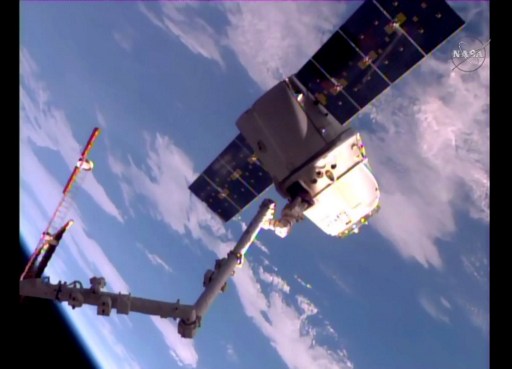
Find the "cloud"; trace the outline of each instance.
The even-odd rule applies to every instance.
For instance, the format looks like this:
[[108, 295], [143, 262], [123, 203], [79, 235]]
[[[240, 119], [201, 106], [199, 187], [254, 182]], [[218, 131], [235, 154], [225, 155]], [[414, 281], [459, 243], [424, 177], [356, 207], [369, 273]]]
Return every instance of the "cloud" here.
[[444, 297], [440, 297], [440, 300], [443, 306], [446, 307], [446, 308], [451, 310], [451, 305]]
[[441, 321], [445, 323], [449, 323], [450, 321], [449, 317], [443, 310], [450, 309], [442, 303], [442, 300], [437, 301], [427, 296], [426, 294], [422, 293], [419, 297], [419, 302], [422, 307], [430, 316], [436, 320]]
[[[457, 70], [451, 71], [452, 67], [446, 55], [439, 52], [430, 56], [416, 69], [379, 98], [368, 111], [373, 123], [372, 132], [364, 136], [370, 161], [381, 186], [382, 198], [382, 210], [372, 223], [382, 235], [391, 241], [401, 255], [407, 258], [414, 258], [426, 267], [431, 264], [440, 269], [442, 262], [436, 242], [450, 238], [456, 230], [455, 212], [461, 210], [485, 223], [489, 221], [489, 65], [489, 57], [481, 68], [471, 73], [463, 73]], [[488, 4], [483, 7], [467, 7], [478, 11], [478, 22], [466, 26], [467, 32], [476, 27], [484, 40], [489, 30], [480, 27], [480, 23], [488, 28]], [[453, 38], [464, 37], [464, 31]], [[476, 14], [470, 11], [469, 21]]]
[[295, 280], [301, 285], [306, 288], [310, 289], [312, 288], [311, 284], [307, 283], [303, 280], [297, 275], [294, 275]]
[[479, 329], [485, 338], [489, 338], [489, 327], [490, 317], [488, 309], [485, 309], [475, 304], [462, 299], [458, 299], [457, 302], [462, 309], [465, 313], [473, 326]]
[[112, 35], [114, 39], [120, 47], [129, 52], [132, 50], [133, 44], [133, 39], [130, 34], [130, 33], [126, 32], [114, 31], [113, 30]]
[[297, 295], [296, 298], [299, 306], [303, 312], [301, 319], [305, 319], [309, 316], [315, 315], [318, 311], [318, 309], [310, 300], [305, 297], [301, 295]]
[[172, 270], [158, 255], [149, 253], [146, 249], [145, 251], [146, 255], [149, 259], [153, 265], [159, 265], [167, 272], [172, 272]]
[[186, 366], [197, 367], [198, 356], [194, 346], [194, 341], [181, 338], [177, 332], [177, 325], [167, 319], [163, 319], [159, 317], [151, 316], [150, 318], [161, 334], [169, 348], [169, 353], [176, 361], [181, 366]]
[[[32, 58], [28, 50], [22, 47], [20, 51], [20, 68], [21, 80], [25, 83], [27, 87], [35, 96], [34, 101], [42, 104], [46, 103], [48, 99], [48, 92], [44, 84], [39, 81], [36, 76], [39, 72], [39, 68], [35, 62]], [[32, 105], [33, 101], [27, 101], [28, 104]], [[29, 110], [27, 113], [31, 112], [33, 110]], [[22, 94], [24, 91], [22, 89]]]
[[108, 343], [108, 344], [113, 351], [117, 354], [118, 358], [115, 362], [115, 367], [119, 368], [132, 369], [141, 369], [142, 367], [133, 356], [125, 347], [124, 345], [117, 340], [116, 335], [110, 323], [102, 319], [100, 319], [96, 316], [92, 316], [93, 319], [97, 320], [96, 324], [98, 325], [99, 330]]
[[126, 326], [130, 328], [133, 328], [133, 324], [128, 315], [117, 314], [115, 315], [111, 315], [110, 317], [115, 323], [118, 327], [122, 327]]
[[[242, 304], [246, 313], [269, 339], [283, 360], [289, 368], [303, 369], [316, 367], [325, 369], [338, 368], [353, 368], [345, 352], [341, 351], [333, 352], [327, 348], [315, 344], [313, 331], [303, 329], [301, 316], [297, 310], [285, 303], [281, 295], [276, 292], [271, 292], [268, 298], [263, 295], [250, 269], [244, 268], [234, 279]], [[307, 309], [305, 304], [302, 308]]]
[[233, 344], [226, 344], [226, 355], [229, 361], [234, 362], [239, 362], [239, 360], [238, 356], [235, 351], [234, 348]]
[[199, 17], [191, 10], [197, 7], [197, 3], [169, 3], [163, 2], [160, 4], [161, 12], [157, 13], [153, 12], [146, 4], [139, 3], [139, 8], [143, 14], [147, 16], [150, 21], [171, 35], [175, 36], [194, 53], [216, 62], [222, 67], [224, 67], [220, 48], [216, 40], [218, 36], [212, 27]]
[[345, 280], [340, 276], [340, 272], [327, 265], [326, 263], [320, 262], [318, 264], [320, 268], [321, 271], [328, 277], [334, 281], [337, 287], [338, 287], [345, 292], [349, 294], [353, 292]]
[[340, 25], [340, 18], [347, 8], [346, 4], [334, 3], [324, 3], [320, 6], [312, 3], [295, 2], [273, 3], [230, 2], [217, 5], [210, 4], [211, 9], [223, 11], [228, 21], [226, 29], [216, 30], [198, 16], [197, 3], [164, 3], [157, 14], [144, 4], [140, 4], [139, 8], [153, 24], [175, 36], [194, 53], [215, 61], [223, 68], [222, 50], [227, 49], [233, 52], [252, 78], [263, 89], [268, 89], [276, 83], [299, 69], [332, 33], [336, 27]]
[[478, 281], [481, 286], [488, 288], [489, 266], [488, 258], [484, 254], [481, 250], [476, 250], [471, 253], [467, 253], [466, 255], [461, 255], [463, 266], [466, 272]]
[[[50, 105], [50, 95], [44, 83], [39, 80], [37, 66], [26, 49], [22, 47], [21, 52], [21, 112], [21, 119], [23, 123], [21, 130], [21, 139], [30, 141], [40, 147], [51, 149], [59, 153], [67, 164], [70, 171], [74, 167], [81, 152], [81, 147], [74, 137], [69, 123], [63, 111]], [[90, 194], [93, 200], [106, 212], [121, 222], [124, 222], [120, 212], [108, 196], [106, 192], [96, 179], [93, 173], [81, 174], [86, 175], [87, 179], [83, 185], [84, 190]]]
[[[87, 343], [96, 363], [101, 363], [102, 367], [126, 369], [137, 369], [142, 368], [137, 359], [131, 354], [129, 349], [118, 340], [119, 332], [115, 330], [110, 320], [114, 315], [107, 319], [103, 319], [97, 316], [94, 309], [84, 309], [74, 310], [67, 307], [62, 310], [74, 327], [80, 331], [80, 338]], [[90, 324], [92, 320], [95, 324]]]
[[[188, 186], [197, 175], [193, 170], [192, 162], [170, 139], [157, 133], [153, 138], [147, 137], [147, 170], [138, 167], [130, 160], [110, 158], [109, 163], [113, 164], [113, 170], [123, 182], [148, 203], [148, 207], [155, 210], [150, 215], [166, 223], [170, 228], [180, 234], [189, 235], [200, 241], [210, 250], [220, 257], [225, 255], [235, 244], [221, 222], [213, 216], [206, 206], [189, 193]], [[243, 268], [238, 269], [233, 281], [245, 312], [268, 339], [289, 368], [303, 369], [317, 367], [328, 369], [351, 368], [352, 364], [344, 351], [332, 351], [326, 347], [315, 344], [315, 331], [306, 327], [304, 320], [308, 315], [304, 315], [308, 308], [305, 299], [300, 300], [299, 311], [284, 301], [279, 289], [271, 292], [268, 297], [264, 295], [252, 269], [250, 262], [246, 261]], [[271, 276], [270, 280], [274, 280], [282, 288], [287, 289], [277, 279]], [[132, 197], [128, 202], [128, 207], [138, 199]], [[266, 278], [266, 274], [261, 275]]]
[[259, 268], [259, 278], [264, 281], [270, 284], [275, 288], [285, 293], [289, 293], [290, 291], [290, 286], [279, 276], [277, 274], [265, 272], [261, 266]]
[[95, 111], [97, 120], [100, 127], [105, 128], [106, 128], [106, 120], [101, 112], [97, 107]]
[[255, 241], [254, 239], [254, 245], [260, 249], [262, 251], [267, 254], [269, 254], [269, 251], [267, 247], [260, 241], [256, 239]]
[[171, 273], [172, 272], [172, 268], [156, 254], [149, 252], [143, 245], [139, 244], [138, 243], [138, 247], [142, 250], [153, 265], [158, 266], [159, 266], [164, 269], [164, 271]]
[[327, 334], [335, 338], [336, 339], [338, 338], [338, 334], [336, 332], [329, 323], [326, 322], [325, 326], [325, 330]]
[[[148, 156], [146, 163], [149, 168], [148, 174], [137, 167], [128, 156], [127, 164], [110, 154], [108, 162], [114, 173], [124, 179], [127, 185], [123, 187], [125, 196], [126, 205], [129, 207], [136, 195], [143, 196], [149, 203], [146, 209], [157, 219], [166, 223], [181, 234], [185, 232], [187, 217], [183, 215], [189, 213], [190, 195], [187, 186], [195, 177], [190, 159], [167, 137], [157, 134], [153, 140], [145, 134], [146, 145]], [[183, 192], [183, 188], [187, 188], [187, 192]]]
[[294, 73], [306, 62], [341, 23], [340, 18], [346, 11], [346, 5], [339, 2], [326, 2], [319, 5], [314, 3], [296, 2], [266, 3], [246, 2], [224, 4], [229, 23], [226, 33], [227, 37], [223, 43], [232, 49], [253, 80], [264, 90], [269, 88], [282, 79]]
[[472, 74], [465, 74], [458, 71], [450, 72], [449, 62], [430, 57], [421, 67], [400, 83], [400, 88], [390, 91], [380, 98], [369, 111], [376, 132], [364, 136], [370, 161], [380, 183], [382, 195], [382, 211], [374, 218], [373, 223], [382, 235], [389, 239], [404, 257], [413, 257], [425, 266], [431, 265], [441, 267], [442, 261], [435, 242], [440, 239], [447, 239], [456, 231], [455, 214], [456, 209], [466, 210], [472, 217], [488, 223], [489, 213], [489, 71], [488, 63]]

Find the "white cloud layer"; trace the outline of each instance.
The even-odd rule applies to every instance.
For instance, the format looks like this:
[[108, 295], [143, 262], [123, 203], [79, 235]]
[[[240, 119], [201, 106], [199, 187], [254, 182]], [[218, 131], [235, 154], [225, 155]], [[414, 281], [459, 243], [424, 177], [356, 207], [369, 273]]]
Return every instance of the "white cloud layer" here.
[[113, 31], [112, 35], [114, 39], [119, 46], [125, 50], [129, 52], [132, 50], [133, 44], [133, 40], [130, 32]]
[[389, 239], [403, 256], [414, 258], [424, 265], [442, 266], [442, 261], [435, 241], [448, 238], [456, 231], [455, 210], [460, 209], [465, 210], [473, 217], [488, 223], [489, 215], [489, 70], [488, 64], [468, 75], [457, 71], [449, 72], [449, 62], [430, 57], [423, 65], [414, 78], [410, 77], [401, 82], [399, 88], [384, 95], [375, 104], [370, 113], [377, 131], [364, 136], [366, 142], [371, 163], [381, 184], [382, 198], [382, 209], [380, 214], [374, 218], [373, 223], [384, 236]]
[[285, 293], [289, 293], [290, 291], [290, 287], [285, 280], [284, 280], [278, 275], [274, 273], [269, 273], [267, 272], [260, 266], [258, 270], [259, 272], [259, 278], [267, 283], [272, 285], [275, 288]]
[[194, 347], [194, 341], [181, 338], [177, 332], [177, 327], [175, 323], [167, 319], [163, 319], [159, 317], [151, 316], [150, 319], [161, 333], [164, 340], [168, 346], [170, 355], [175, 359], [179, 366], [183, 366], [196, 367], [198, 362], [198, 355]]
[[124, 345], [118, 341], [116, 337], [116, 333], [111, 326], [110, 322], [100, 319], [96, 315], [91, 318], [98, 320], [97, 324], [100, 332], [103, 334], [102, 335], [107, 341], [109, 345], [114, 351], [121, 360], [117, 360], [114, 365], [118, 368], [129, 369], [141, 369], [142, 367]]
[[340, 23], [340, 18], [346, 9], [346, 5], [339, 2], [323, 2], [320, 6], [312, 2], [283, 2], [269, 3], [248, 2], [226, 3], [224, 6], [229, 22], [226, 39], [220, 42], [230, 47], [255, 82], [265, 91], [279, 81], [297, 71], [316, 51]]
[[485, 338], [489, 338], [489, 331], [490, 317], [488, 307], [484, 309], [478, 304], [464, 300], [465, 299], [458, 299], [457, 302], [469, 319], [470, 323], [476, 328], [480, 330], [482, 334]]
[[165, 31], [177, 37], [193, 52], [215, 61], [223, 67], [222, 49], [227, 49], [233, 51], [250, 76], [264, 89], [268, 89], [283, 78], [295, 72], [317, 49], [330, 35], [338, 24], [341, 15], [347, 7], [343, 4], [326, 2], [319, 6], [313, 3], [299, 2], [264, 3], [256, 2], [229, 2], [221, 4], [209, 5], [223, 11], [227, 17], [228, 26], [220, 32], [216, 31], [196, 14], [197, 3], [192, 2], [182, 3], [162, 3], [159, 13], [142, 4], [138, 6], [151, 22]]
[[[108, 161], [114, 173], [128, 179], [125, 196], [128, 207], [135, 194], [146, 197], [149, 202], [147, 209], [152, 212], [153, 217], [166, 223], [173, 229], [183, 235], [188, 221], [183, 215], [189, 213], [190, 193], [182, 191], [195, 177], [190, 159], [165, 136], [157, 135], [154, 141], [146, 134], [146, 152], [148, 152], [148, 158], [146, 163], [150, 169], [150, 173], [146, 174], [143, 170], [137, 167], [129, 157], [128, 165], [111, 155]], [[168, 187], [160, 185], [162, 183], [168, 184]]]
[[440, 300], [443, 306], [446, 307], [446, 308], [451, 310], [451, 305], [444, 297], [440, 297]]
[[229, 361], [237, 363], [238, 361], [239, 363], [239, 359], [234, 348], [233, 344], [227, 344], [226, 347], [226, 355]]
[[194, 53], [217, 62], [221, 67], [225, 67], [221, 55], [221, 51], [217, 41], [218, 36], [214, 30], [205, 21], [189, 10], [197, 7], [197, 3], [193, 2], [186, 3], [176, 2], [161, 2], [161, 12], [153, 12], [147, 5], [140, 2], [138, 7], [148, 18], [152, 23], [164, 30], [170, 34], [175, 36]]
[[442, 300], [447, 301], [441, 298], [436, 300], [424, 293], [422, 293], [419, 297], [418, 301], [422, 307], [430, 316], [436, 320], [441, 321], [445, 323], [449, 323], [450, 321], [449, 317], [446, 310], [449, 310], [449, 307], [444, 304]]
[[161, 257], [154, 253], [152, 253], [146, 248], [142, 245], [138, 244], [139, 248], [144, 252], [146, 256], [153, 265], [161, 267], [164, 271], [168, 272], [172, 272], [172, 269]]
[[294, 275], [295, 280], [301, 285], [306, 288], [312, 289], [312, 285], [308, 283], [307, 283], [297, 275]]

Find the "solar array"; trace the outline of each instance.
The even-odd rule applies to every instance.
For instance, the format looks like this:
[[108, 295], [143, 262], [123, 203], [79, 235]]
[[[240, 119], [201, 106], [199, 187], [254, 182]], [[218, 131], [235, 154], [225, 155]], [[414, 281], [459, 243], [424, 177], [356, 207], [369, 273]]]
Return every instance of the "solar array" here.
[[[464, 25], [463, 19], [443, 0], [366, 0], [351, 16], [304, 65], [294, 76], [307, 92], [313, 97], [341, 124], [345, 124], [356, 114]], [[237, 214], [272, 184], [272, 179], [257, 160], [252, 149], [240, 133], [190, 186], [190, 190], [224, 221], [228, 221]]]
[[264, 170], [255, 156], [253, 151], [243, 136], [239, 134], [188, 188], [222, 219], [227, 221], [237, 214], [272, 184], [272, 179], [268, 172]]
[[326, 109], [341, 124], [345, 123], [444, 41], [465, 23], [444, 0], [376, 0], [364, 2], [353, 14], [294, 76]]

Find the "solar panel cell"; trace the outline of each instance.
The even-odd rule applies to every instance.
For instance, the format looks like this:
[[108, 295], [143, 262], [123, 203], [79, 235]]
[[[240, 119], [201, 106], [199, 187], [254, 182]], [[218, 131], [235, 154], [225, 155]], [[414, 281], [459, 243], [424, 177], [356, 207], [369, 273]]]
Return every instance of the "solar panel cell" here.
[[[340, 27], [340, 31], [350, 40], [359, 51], [369, 58], [367, 63], [371, 62], [385, 77], [390, 83], [394, 82], [415, 64], [421, 60], [422, 54], [416, 47], [399, 29], [394, 26], [392, 21], [388, 17], [374, 2], [369, 1], [364, 3], [350, 18], [344, 25]], [[405, 20], [398, 16], [398, 22]]]
[[218, 215], [225, 221], [229, 220], [269, 187], [273, 183], [270, 175], [260, 166], [247, 142], [242, 136], [238, 135], [188, 188], [203, 201]]
[[376, 52], [380, 49], [385, 50], [396, 37], [396, 33], [392, 32], [387, 32], [386, 26], [390, 23], [389, 19], [381, 9], [371, 1], [367, 1], [362, 4], [344, 24], [340, 27], [340, 31], [366, 56], [372, 51]]
[[450, 7], [445, 0], [375, 0], [390, 17], [394, 19], [403, 19], [401, 27], [427, 55], [432, 51], [458, 29], [463, 26], [464, 22], [462, 18]]
[[390, 85], [401, 77], [430, 52], [465, 23], [444, 0], [366, 0], [295, 75], [301, 84], [342, 124], [367, 105]]
[[401, 35], [395, 39], [375, 61], [374, 66], [392, 83], [399, 79], [402, 76], [424, 57], [421, 53], [405, 36]]
[[221, 192], [208, 181], [204, 175], [200, 175], [190, 186], [189, 189], [215, 213], [223, 220], [227, 221], [237, 214], [240, 210]]
[[[367, 63], [365, 63], [365, 57], [361, 55], [357, 49], [340, 33], [336, 31], [312, 58], [315, 63], [334, 81], [338, 83], [343, 89], [354, 101], [361, 108], [368, 104], [371, 100], [380, 94], [389, 84]], [[305, 67], [312, 68], [306, 64]]]
[[334, 117], [338, 121], [343, 124], [356, 114], [359, 109], [349, 98], [340, 90], [347, 85], [347, 81], [342, 79], [337, 85], [330, 80], [328, 76], [317, 67], [314, 62], [310, 60], [296, 75], [297, 78], [304, 86]]

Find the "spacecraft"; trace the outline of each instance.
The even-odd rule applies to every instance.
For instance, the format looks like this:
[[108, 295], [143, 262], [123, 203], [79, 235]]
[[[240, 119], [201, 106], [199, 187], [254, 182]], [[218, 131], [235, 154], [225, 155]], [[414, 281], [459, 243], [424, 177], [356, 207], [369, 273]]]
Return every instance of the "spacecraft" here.
[[263, 227], [274, 230], [279, 236], [286, 236], [294, 224], [306, 217], [328, 235], [342, 237], [355, 233], [379, 211], [380, 189], [366, 153], [361, 134], [351, 127], [351, 119], [465, 24], [463, 20], [444, 0], [366, 0], [352, 15], [296, 73], [281, 81], [260, 97], [236, 122], [239, 133], [188, 188], [225, 222], [229, 221], [272, 185], [287, 202], [279, 219], [272, 219]]

